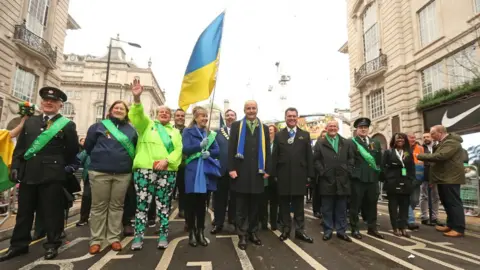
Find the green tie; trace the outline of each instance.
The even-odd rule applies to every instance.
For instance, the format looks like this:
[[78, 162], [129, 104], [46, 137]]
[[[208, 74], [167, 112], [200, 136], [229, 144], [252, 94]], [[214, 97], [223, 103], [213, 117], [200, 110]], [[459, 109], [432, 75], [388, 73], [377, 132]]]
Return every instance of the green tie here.
[[248, 126], [253, 136], [255, 129], [255, 122], [257, 121], [252, 121], [248, 120], [247, 123]]

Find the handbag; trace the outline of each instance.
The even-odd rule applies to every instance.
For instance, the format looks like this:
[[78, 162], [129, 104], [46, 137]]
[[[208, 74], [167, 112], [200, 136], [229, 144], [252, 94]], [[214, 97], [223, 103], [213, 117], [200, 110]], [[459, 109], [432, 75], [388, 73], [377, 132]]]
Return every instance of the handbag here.
[[207, 176], [212, 177], [221, 177], [220, 169], [221, 167], [220, 162], [216, 159], [210, 157], [205, 160], [204, 161], [204, 172]]

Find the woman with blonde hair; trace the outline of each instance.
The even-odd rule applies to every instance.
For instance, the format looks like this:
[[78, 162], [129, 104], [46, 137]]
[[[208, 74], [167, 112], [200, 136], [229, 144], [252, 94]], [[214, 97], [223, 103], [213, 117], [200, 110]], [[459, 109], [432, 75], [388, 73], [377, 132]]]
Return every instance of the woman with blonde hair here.
[[119, 251], [123, 248], [120, 242], [120, 238], [122, 231], [122, 221], [124, 201], [127, 189], [131, 182], [131, 170], [135, 154], [135, 150], [138, 138], [136, 130], [129, 124], [128, 111], [128, 107], [124, 102], [119, 100], [114, 102], [110, 108], [106, 119], [92, 125], [88, 130], [84, 145], [86, 155], [90, 157], [90, 162], [88, 170], [88, 176], [90, 184], [92, 201], [91, 208], [90, 228], [91, 236], [89, 253], [93, 255], [100, 252], [102, 241], [107, 240], [114, 251]]
[[148, 218], [148, 212], [151, 201], [153, 197], [155, 198], [157, 213], [160, 220], [160, 227], [157, 248], [162, 249], [166, 249], [168, 245], [170, 199], [176, 182], [176, 174], [179, 166], [182, 160], [182, 144], [180, 132], [170, 124], [172, 112], [167, 106], [162, 106], [158, 108], [156, 120], [151, 120], [145, 112], [140, 99], [143, 89], [139, 80], [135, 80], [132, 87], [132, 93], [134, 97], [134, 103], [131, 107], [129, 116], [133, 125], [139, 134], [139, 140], [137, 150], [137, 154], [133, 164], [135, 189], [137, 194], [137, 206], [135, 218], [135, 234], [131, 250], [142, 250], [144, 235]]
[[220, 174], [220, 165], [217, 159], [219, 155], [219, 147], [215, 139], [216, 133], [208, 130], [207, 126], [208, 120], [208, 113], [206, 109], [202, 107], [195, 107], [193, 111], [193, 119], [189, 126], [183, 130], [183, 152], [186, 156], [185, 179], [186, 213], [186, 220], [188, 224], [189, 232], [189, 245], [196, 247], [197, 243], [206, 247], [208, 243], [204, 235], [206, 207], [207, 207], [208, 191], [215, 191], [217, 185], [216, 181]]

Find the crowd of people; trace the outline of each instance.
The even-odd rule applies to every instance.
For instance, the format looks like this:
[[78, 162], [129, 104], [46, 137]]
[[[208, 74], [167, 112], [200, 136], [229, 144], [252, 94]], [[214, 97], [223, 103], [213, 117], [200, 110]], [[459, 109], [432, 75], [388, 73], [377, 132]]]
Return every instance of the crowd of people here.
[[[391, 139], [389, 149], [383, 152], [379, 142], [369, 136], [370, 119], [361, 117], [354, 122], [355, 136], [349, 140], [339, 134], [339, 123], [334, 120], [329, 121], [321, 138], [312, 146], [310, 134], [297, 126], [299, 114], [297, 108], [288, 108], [285, 112], [286, 127], [280, 130], [274, 125], [267, 126], [257, 116], [258, 106], [255, 101], [245, 101], [243, 118], [237, 121], [237, 113], [231, 109], [225, 112], [225, 125], [216, 131], [209, 129], [207, 109], [200, 107], [193, 108], [193, 121], [185, 127], [185, 112], [179, 109], [174, 112], [166, 106], [158, 107], [156, 119], [149, 119], [140, 100], [144, 89], [136, 79], [132, 85], [133, 104], [129, 107], [122, 100], [112, 103], [105, 119], [89, 127], [86, 138], [80, 140], [80, 150], [75, 123], [58, 113], [68, 97], [59, 89], [45, 86], [40, 92], [43, 114], [27, 118], [23, 124], [15, 149], [11, 169], [11, 180], [20, 183], [17, 219], [10, 247], [0, 260], [4, 261], [28, 252], [33, 222], [41, 224], [45, 235], [45, 259], [54, 259], [58, 253], [64, 228], [66, 198], [65, 181], [79, 166], [84, 168], [82, 177], [84, 184], [80, 219], [76, 226], [90, 225], [89, 254], [98, 254], [106, 242], [114, 251], [122, 251], [121, 235], [133, 235], [132, 251], [142, 250], [146, 227], [155, 227], [158, 219], [159, 226], [157, 248], [166, 249], [169, 242], [169, 218], [172, 208], [172, 201], [178, 189], [179, 218], [184, 218], [190, 246], [209, 246], [204, 232], [206, 211], [212, 194], [214, 215], [210, 234], [222, 233], [226, 220], [239, 236], [238, 248], [245, 250], [249, 242], [256, 245], [263, 244], [257, 233], [261, 229], [281, 230], [280, 242], [290, 238], [292, 229], [296, 238], [309, 243], [315, 242], [305, 231], [304, 202], [308, 187], [312, 190], [315, 214], [322, 217], [323, 241], [331, 240], [334, 230], [341, 241], [353, 242], [347, 232], [350, 227], [352, 237], [362, 240], [360, 217], [367, 223], [367, 234], [380, 239], [385, 238], [377, 229], [377, 203], [380, 193], [380, 181], [387, 194], [391, 225], [395, 236], [410, 237], [408, 230], [417, 229], [413, 210], [420, 202], [422, 223], [433, 225], [446, 236], [455, 237], [464, 236], [465, 220], [459, 186], [465, 183], [464, 165], [465, 153], [461, 146], [462, 138], [449, 132], [442, 126], [435, 126], [423, 135], [424, 145], [417, 144], [415, 134], [394, 133]], [[443, 204], [448, 218], [445, 226], [437, 221], [439, 201]], [[175, 125], [170, 123], [173, 115]]]

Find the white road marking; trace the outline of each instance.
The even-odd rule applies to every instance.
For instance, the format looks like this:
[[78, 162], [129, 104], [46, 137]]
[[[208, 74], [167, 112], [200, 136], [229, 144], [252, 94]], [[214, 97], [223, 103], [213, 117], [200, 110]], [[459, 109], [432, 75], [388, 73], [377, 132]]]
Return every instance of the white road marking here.
[[183, 240], [188, 239], [188, 236], [184, 236], [182, 237], [178, 237], [172, 240], [169, 244], [167, 248], [164, 252], [159, 263], [157, 265], [155, 269], [158, 270], [163, 270], [168, 269], [170, 263], [173, 257], [174, 252], [179, 242]]
[[200, 269], [203, 270], [211, 270], [213, 269], [212, 262], [210, 261], [204, 261], [200, 262], [188, 262], [186, 266], [194, 267], [196, 266], [200, 266]]
[[[120, 252], [111, 250], [106, 254], [104, 256], [88, 269], [89, 270], [100, 270], [110, 261], [116, 259], [129, 259], [133, 257], [133, 254], [125, 255], [116, 255]], [[125, 248], [133, 239], [133, 237], [125, 237], [121, 242], [122, 247]]]
[[[30, 270], [34, 268], [39, 265], [57, 265], [60, 270], [72, 270], [74, 267], [73, 262], [77, 262], [91, 258], [94, 256], [87, 253], [86, 255], [80, 257], [68, 259], [58, 260], [46, 260], [42, 257], [27, 265], [26, 265], [18, 270]], [[75, 245], [83, 241], [87, 241], [90, 239], [87, 237], [81, 237], [75, 239], [69, 243], [59, 248], [58, 252], [59, 254], [70, 248]]]
[[[453, 251], [466, 256], [469, 256], [478, 260], [476, 263], [476, 264], [480, 264], [477, 262], [480, 262], [480, 256], [464, 251], [454, 248], [448, 246], [453, 244], [452, 243], [446, 242], [433, 242], [420, 238], [412, 236], [412, 239], [426, 243], [432, 245], [440, 247], [447, 250]], [[453, 254], [448, 254], [451, 255]]]
[[239, 237], [236, 235], [220, 235], [216, 237], [219, 238], [231, 238], [234, 246], [234, 248], [240, 261], [243, 270], [254, 270], [254, 268], [246, 252], [245, 251], [238, 248]]
[[179, 212], [178, 206], [171, 214], [169, 217], [169, 220], [170, 222], [175, 221], [186, 221], [183, 219], [176, 219], [177, 216]]

